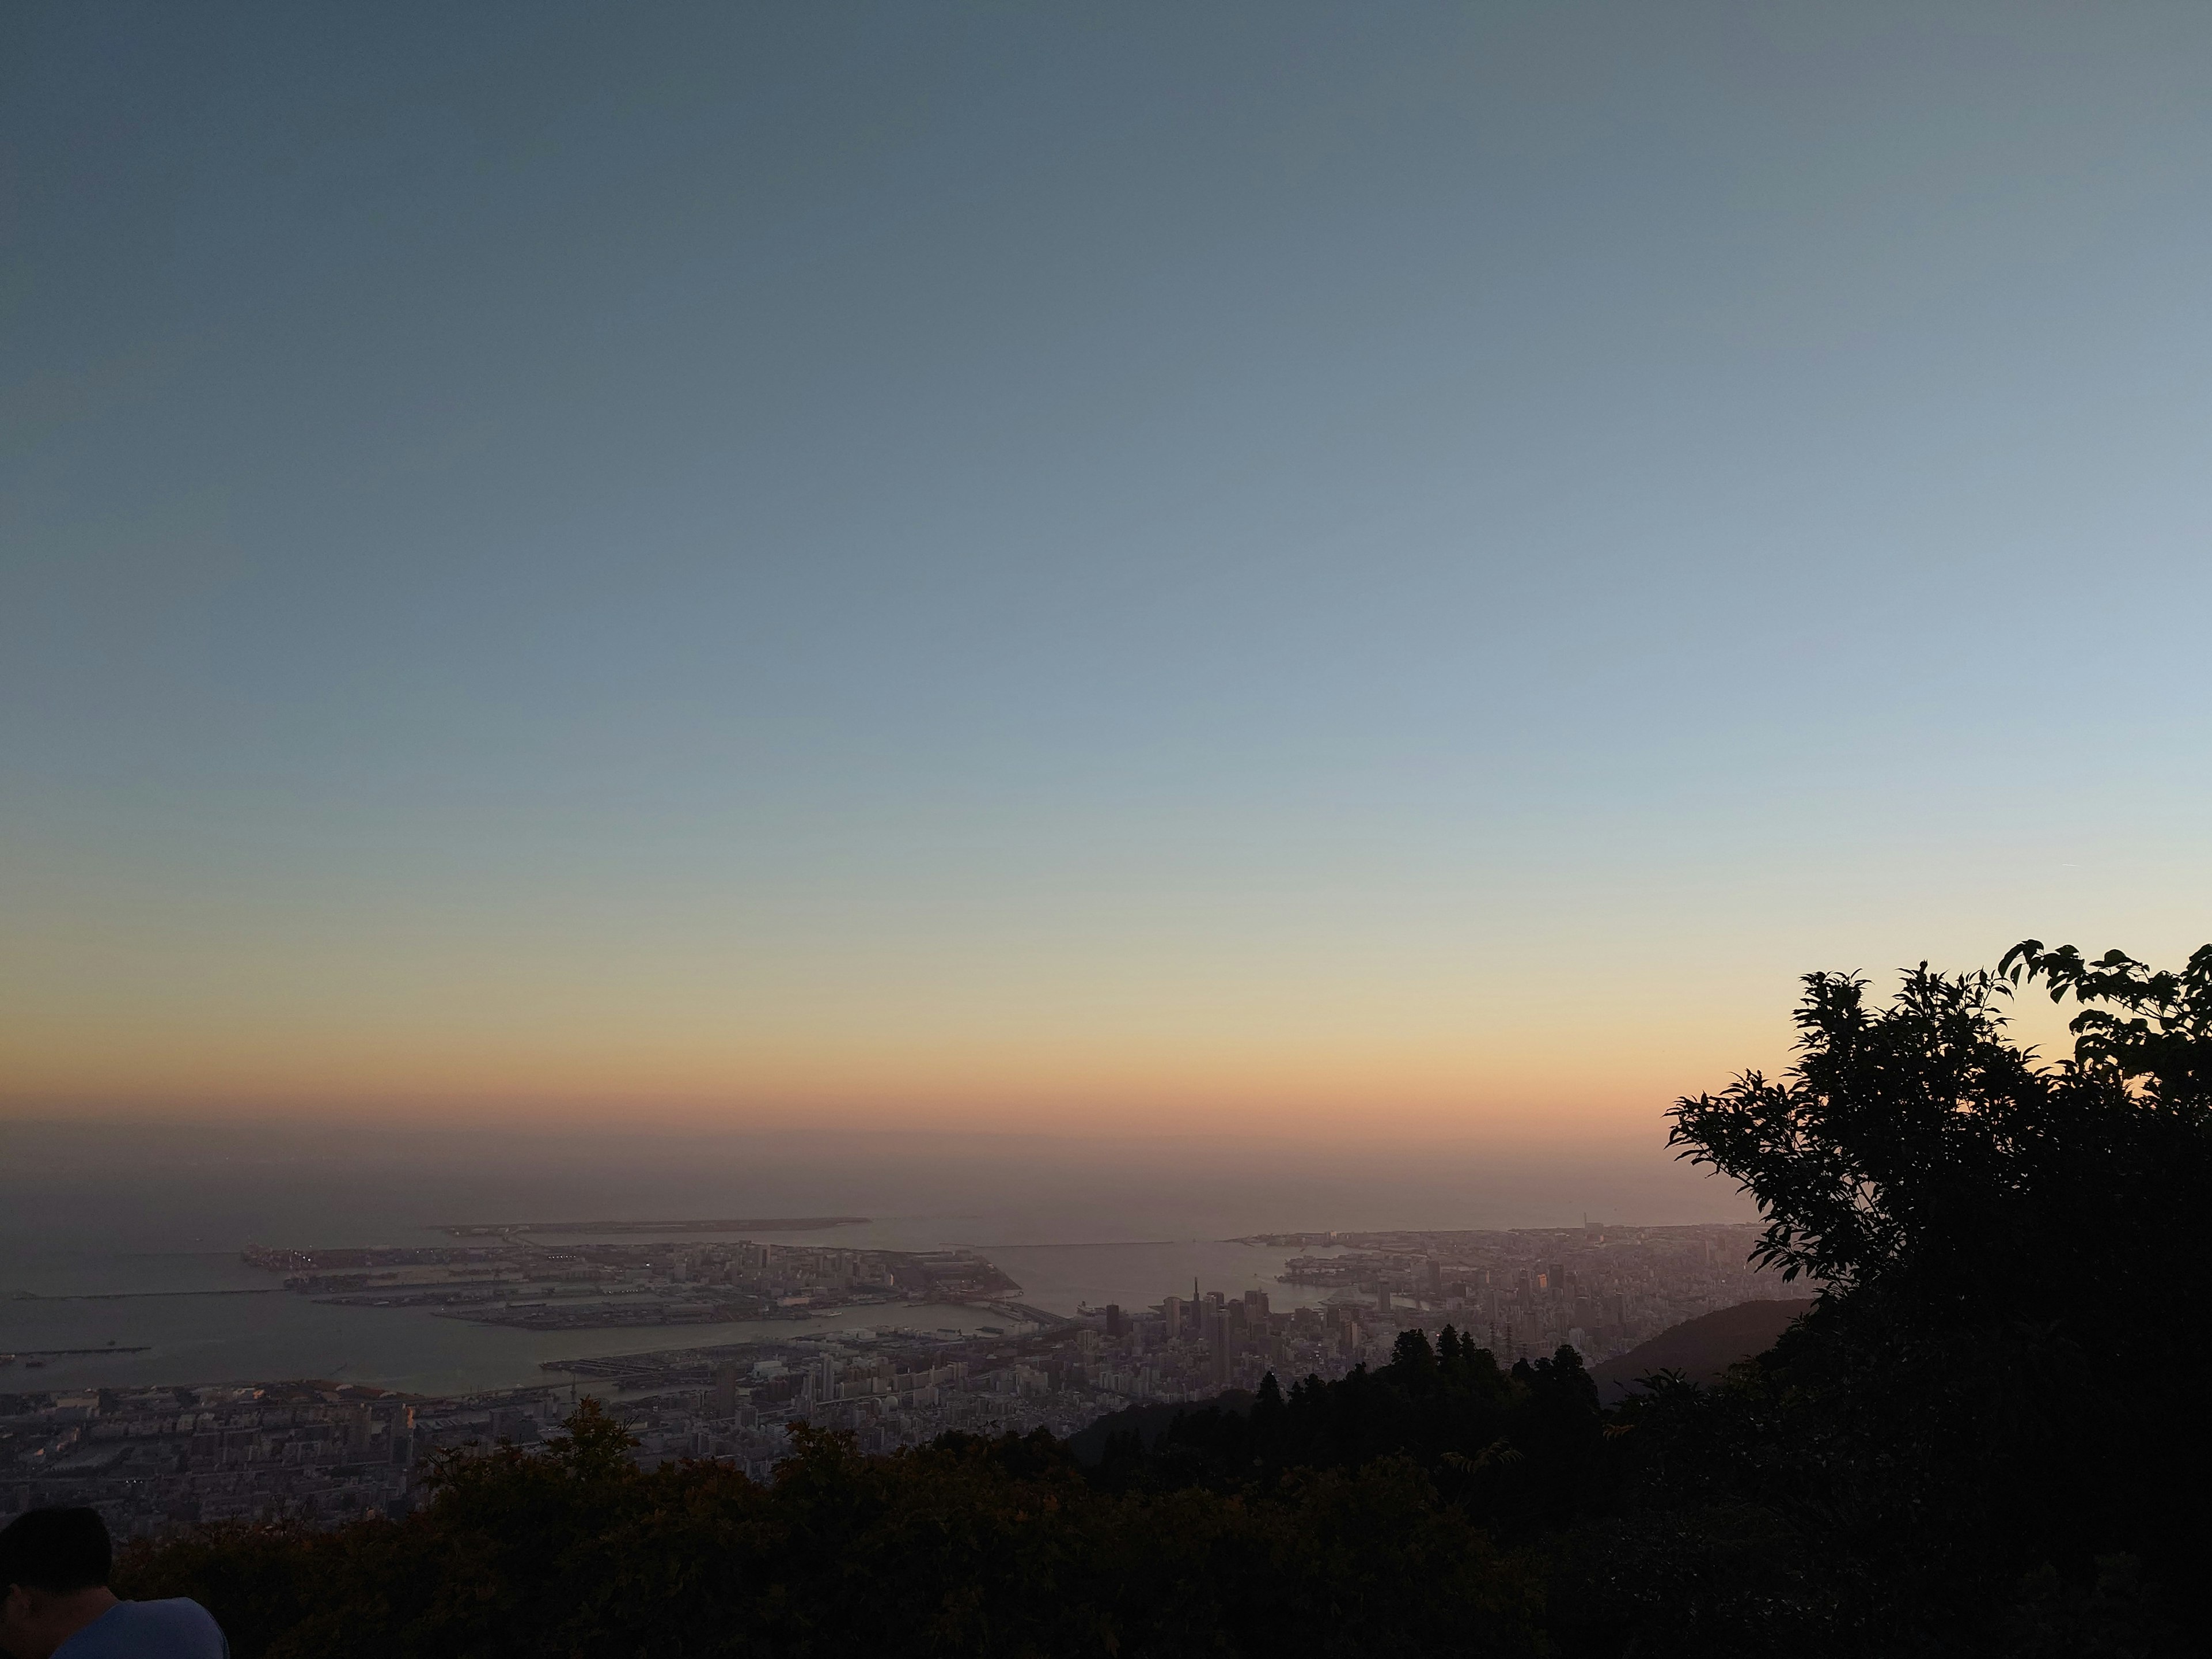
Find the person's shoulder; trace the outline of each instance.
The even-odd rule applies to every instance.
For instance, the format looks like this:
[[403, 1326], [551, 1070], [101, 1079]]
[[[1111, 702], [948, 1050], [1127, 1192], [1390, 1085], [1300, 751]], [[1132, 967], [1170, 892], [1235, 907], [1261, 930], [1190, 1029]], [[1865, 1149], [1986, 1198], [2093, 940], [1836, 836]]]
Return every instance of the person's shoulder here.
[[179, 1598], [143, 1601], [119, 1601], [106, 1614], [76, 1633], [56, 1650], [54, 1659], [228, 1659], [228, 1642], [211, 1614], [195, 1600]]
[[206, 1608], [194, 1599], [182, 1598], [118, 1601], [118, 1609], [128, 1610], [145, 1628], [215, 1628], [216, 1623]]

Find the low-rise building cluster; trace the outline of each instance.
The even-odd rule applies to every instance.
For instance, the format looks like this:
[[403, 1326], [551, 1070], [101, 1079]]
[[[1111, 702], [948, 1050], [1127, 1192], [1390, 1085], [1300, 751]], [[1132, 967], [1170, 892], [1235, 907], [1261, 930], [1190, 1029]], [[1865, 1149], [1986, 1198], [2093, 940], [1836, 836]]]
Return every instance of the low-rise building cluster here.
[[119, 1536], [144, 1535], [204, 1522], [280, 1518], [332, 1525], [370, 1513], [401, 1511], [410, 1501], [422, 1443], [415, 1404], [375, 1390], [294, 1385], [105, 1389], [82, 1393], [0, 1395], [0, 1516], [47, 1504], [87, 1504], [100, 1509]]

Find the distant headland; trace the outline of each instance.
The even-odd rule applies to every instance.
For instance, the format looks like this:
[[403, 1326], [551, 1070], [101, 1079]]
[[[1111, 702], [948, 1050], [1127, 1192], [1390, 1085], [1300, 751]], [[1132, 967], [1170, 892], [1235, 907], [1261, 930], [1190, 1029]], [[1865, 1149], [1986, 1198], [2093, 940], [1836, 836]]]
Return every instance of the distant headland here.
[[520, 1233], [576, 1234], [704, 1233], [769, 1231], [808, 1231], [866, 1224], [870, 1218], [841, 1216], [721, 1219], [537, 1221], [491, 1224], [442, 1224], [435, 1229], [454, 1237], [500, 1237]]

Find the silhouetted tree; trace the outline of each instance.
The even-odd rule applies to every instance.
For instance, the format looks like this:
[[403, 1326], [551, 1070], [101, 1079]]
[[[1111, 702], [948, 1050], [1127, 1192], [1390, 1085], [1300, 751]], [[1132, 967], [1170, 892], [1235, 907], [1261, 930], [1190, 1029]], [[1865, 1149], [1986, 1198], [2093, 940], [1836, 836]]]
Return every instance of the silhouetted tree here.
[[[1902, 1617], [1949, 1645], [1988, 1638], [1995, 1608], [2047, 1565], [2063, 1584], [2100, 1583], [2100, 1558], [2138, 1556], [2193, 1619], [2207, 1531], [2198, 1492], [2211, 1468], [2201, 1437], [2176, 1432], [2196, 1408], [2212, 1308], [2200, 1275], [2172, 1270], [2194, 1256], [2197, 1216], [2212, 1192], [2212, 946], [2177, 973], [2155, 973], [2116, 951], [2094, 963], [2029, 940], [2006, 955], [1996, 974], [1908, 971], [1895, 1000], [1875, 1008], [1856, 975], [1808, 975], [1796, 1062], [1780, 1080], [1748, 1072], [1723, 1092], [1678, 1102], [1671, 1145], [1743, 1183], [1766, 1221], [1757, 1257], [1821, 1285], [1821, 1299], [1754, 1379], [1762, 1402], [1739, 1429], [1765, 1451], [1740, 1468], [1736, 1489], [1800, 1515], [1823, 1514], [1827, 1543], [1872, 1567]], [[2002, 1000], [2040, 980], [2055, 997], [2081, 1000], [2072, 1058], [2050, 1066], [2008, 1036]], [[1741, 1396], [1711, 1411], [1745, 1411]]]

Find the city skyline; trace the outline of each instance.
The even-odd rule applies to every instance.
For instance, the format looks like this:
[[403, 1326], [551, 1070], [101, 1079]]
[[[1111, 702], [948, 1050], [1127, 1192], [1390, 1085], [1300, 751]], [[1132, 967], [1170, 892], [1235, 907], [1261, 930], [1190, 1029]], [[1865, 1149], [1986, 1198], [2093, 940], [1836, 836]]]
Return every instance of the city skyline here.
[[[86, 1381], [82, 1367], [117, 1363], [112, 1350], [25, 1348], [0, 1358], [0, 1512], [43, 1503], [99, 1503], [120, 1534], [149, 1538], [205, 1522], [287, 1519], [324, 1526], [368, 1510], [399, 1515], [422, 1503], [435, 1457], [541, 1443], [586, 1395], [634, 1432], [642, 1468], [673, 1457], [716, 1458], [763, 1481], [793, 1449], [793, 1425], [844, 1432], [865, 1452], [926, 1444], [945, 1432], [1048, 1432], [1094, 1445], [1154, 1414], [1153, 1436], [1176, 1406], [1205, 1407], [1227, 1392], [1312, 1385], [1388, 1363], [1405, 1331], [1453, 1346], [1464, 1336], [1506, 1368], [1571, 1349], [1602, 1378], [1627, 1375], [1662, 1332], [1696, 1347], [1696, 1320], [1712, 1314], [1771, 1333], [1808, 1305], [1802, 1290], [1744, 1261], [1757, 1231], [1747, 1224], [1644, 1228], [1589, 1224], [1578, 1229], [1307, 1233], [1230, 1242], [1319, 1253], [1285, 1260], [1266, 1285], [1170, 1291], [1155, 1302], [1046, 1310], [1016, 1300], [1024, 1289], [971, 1251], [904, 1252], [694, 1234], [649, 1242], [543, 1238], [518, 1247], [514, 1229], [448, 1228], [445, 1244], [394, 1249], [246, 1249], [242, 1261], [292, 1295], [375, 1319], [409, 1308], [444, 1318], [571, 1331], [622, 1327], [653, 1349], [549, 1358], [520, 1387], [397, 1389], [330, 1377]], [[778, 1307], [793, 1325], [733, 1340], [712, 1326], [715, 1301]], [[872, 1322], [825, 1328], [817, 1316], [842, 1305]], [[1723, 1336], [1705, 1363], [1736, 1358]]]

